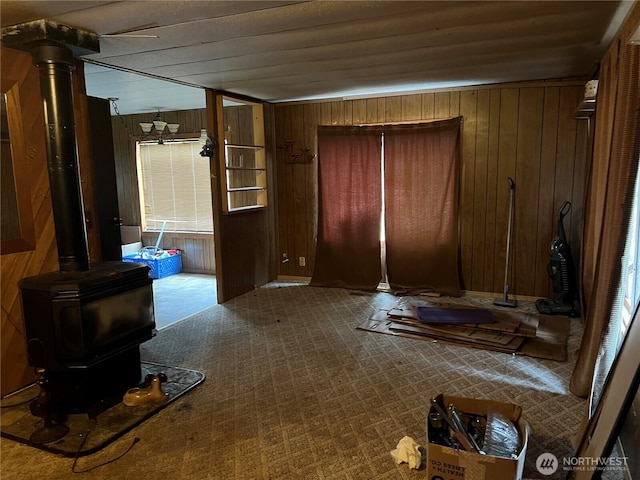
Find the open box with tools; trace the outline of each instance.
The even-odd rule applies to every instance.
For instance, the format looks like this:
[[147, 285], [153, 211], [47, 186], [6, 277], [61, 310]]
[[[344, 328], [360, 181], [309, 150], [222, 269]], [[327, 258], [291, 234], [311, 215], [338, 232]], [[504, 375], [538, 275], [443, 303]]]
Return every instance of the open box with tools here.
[[529, 434], [529, 426], [522, 416], [522, 409], [516, 405], [488, 400], [479, 400], [440, 394], [432, 400], [427, 418], [427, 464], [428, 478], [435, 480], [522, 480]]

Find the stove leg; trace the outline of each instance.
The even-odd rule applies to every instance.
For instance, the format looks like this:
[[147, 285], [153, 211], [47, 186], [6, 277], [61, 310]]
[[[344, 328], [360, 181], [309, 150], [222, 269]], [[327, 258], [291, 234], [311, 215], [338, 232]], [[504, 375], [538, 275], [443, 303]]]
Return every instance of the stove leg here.
[[44, 425], [33, 432], [30, 437], [30, 441], [37, 444], [50, 443], [64, 437], [69, 431], [69, 427], [64, 423], [66, 416], [57, 404], [49, 387], [49, 381], [47, 377], [45, 369], [36, 369], [39, 376], [36, 382], [40, 387], [40, 392], [38, 396], [30, 405], [31, 413], [44, 419]]

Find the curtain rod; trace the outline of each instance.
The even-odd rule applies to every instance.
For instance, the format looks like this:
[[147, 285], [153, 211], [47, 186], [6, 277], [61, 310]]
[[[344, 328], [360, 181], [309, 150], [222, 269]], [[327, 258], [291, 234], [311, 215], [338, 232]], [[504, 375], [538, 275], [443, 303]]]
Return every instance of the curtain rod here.
[[405, 126], [426, 126], [430, 124], [438, 122], [457, 121], [463, 124], [464, 118], [461, 114], [455, 117], [439, 118], [416, 121], [401, 121], [395, 122], [373, 123], [361, 123], [346, 125], [318, 125], [318, 128], [330, 128], [340, 129], [359, 128], [382, 127]]
[[404, 121], [393, 122], [371, 123], [363, 123], [353, 124], [353, 126], [360, 126], [364, 127], [375, 126], [385, 126], [408, 125], [414, 125], [418, 126], [422, 124], [428, 124], [436, 122], [446, 121], [450, 120], [454, 120], [458, 118], [463, 122], [463, 117], [460, 115], [456, 117], [449, 117], [429, 119], [424, 119], [417, 121], [408, 120]]

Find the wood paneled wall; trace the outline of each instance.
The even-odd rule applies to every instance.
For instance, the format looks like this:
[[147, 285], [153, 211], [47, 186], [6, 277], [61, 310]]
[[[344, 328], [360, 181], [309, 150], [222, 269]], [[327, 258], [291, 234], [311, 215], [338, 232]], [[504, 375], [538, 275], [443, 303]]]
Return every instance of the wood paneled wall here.
[[[214, 244], [214, 239], [212, 235], [199, 234], [195, 235], [165, 232], [161, 242], [160, 248], [181, 250], [182, 258], [182, 271], [191, 273], [212, 274], [216, 273], [215, 265]], [[158, 234], [148, 234], [142, 235], [142, 242], [144, 246], [151, 246], [156, 244], [158, 238]]]
[[[58, 270], [59, 266], [48, 175], [45, 140], [45, 130], [38, 69], [32, 65], [32, 56], [26, 53], [0, 47], [3, 86], [7, 82], [19, 84], [21, 117], [25, 144], [25, 158], [14, 158], [14, 168], [26, 169], [30, 184], [31, 208], [34, 221], [35, 239], [35, 250], [0, 256], [0, 273], [2, 317], [0, 322], [1, 334], [1, 391], [3, 395], [20, 387], [35, 379], [34, 371], [28, 364], [18, 281], [22, 278]], [[91, 174], [91, 157], [85, 118], [87, 107], [82, 66], [73, 73], [74, 106], [82, 187], [86, 211], [90, 214], [93, 210], [93, 182]], [[96, 229], [88, 228], [90, 258], [93, 263], [99, 261], [99, 242]]]
[[[503, 290], [509, 198], [508, 176], [515, 181], [515, 207], [511, 251], [510, 285], [513, 294], [546, 297], [551, 291], [547, 270], [550, 243], [556, 233], [556, 213], [565, 200], [572, 201], [573, 208], [565, 223], [570, 244], [578, 263], [583, 210], [583, 198], [590, 157], [589, 121], [573, 119], [573, 113], [582, 97], [584, 82], [553, 82], [549, 81], [437, 92], [329, 102], [282, 104], [275, 105], [277, 157], [279, 257], [281, 275], [311, 276], [314, 268], [317, 203], [317, 163], [292, 163], [284, 145], [295, 140], [293, 151], [309, 148], [312, 153], [317, 153], [317, 126], [322, 125], [349, 125], [424, 121], [463, 116], [460, 221], [461, 266], [465, 290], [500, 294]], [[306, 257], [306, 266], [300, 266], [299, 257]]]

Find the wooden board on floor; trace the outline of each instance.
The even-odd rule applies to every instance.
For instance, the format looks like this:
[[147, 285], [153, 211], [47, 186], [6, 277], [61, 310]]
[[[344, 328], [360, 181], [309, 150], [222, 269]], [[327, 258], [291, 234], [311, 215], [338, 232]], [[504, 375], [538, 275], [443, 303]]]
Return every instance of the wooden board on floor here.
[[455, 327], [450, 329], [440, 328], [426, 328], [418, 326], [400, 325], [389, 326], [390, 330], [405, 332], [437, 339], [483, 345], [488, 347], [495, 346], [513, 351], [517, 350], [521, 346], [525, 339], [524, 338], [499, 332], [483, 332], [478, 329], [467, 328], [463, 329]]
[[513, 343], [515, 339], [520, 339], [523, 337], [509, 332], [504, 332], [497, 330], [488, 330], [479, 328], [475, 325], [430, 325], [421, 323], [411, 319], [398, 319], [390, 317], [386, 319], [391, 321], [395, 324], [392, 329], [402, 330], [428, 336], [436, 336], [444, 338], [451, 337], [470, 342], [474, 342], [501, 345], [506, 346]]
[[521, 341], [517, 347], [515, 342], [506, 346], [496, 343], [486, 343], [474, 342], [454, 337], [446, 337], [441, 335], [431, 334], [423, 329], [419, 331], [412, 331], [415, 327], [408, 326], [389, 317], [385, 311], [379, 311], [369, 319], [359, 324], [356, 328], [362, 330], [372, 332], [417, 339], [457, 346], [469, 347], [505, 353], [510, 353], [537, 358], [561, 361], [567, 361], [567, 343], [569, 335], [570, 320], [568, 317], [540, 315], [536, 316], [539, 323], [536, 338], [515, 337]]
[[[515, 335], [535, 338], [539, 322], [539, 316], [523, 312], [492, 309], [491, 310], [497, 320], [493, 323], [479, 324], [467, 324], [467, 326], [474, 326], [479, 329], [504, 332], [509, 332]], [[412, 319], [417, 321], [417, 308], [420, 306], [429, 306], [445, 308], [474, 308], [465, 306], [448, 303], [421, 301], [412, 301], [388, 311], [388, 316], [395, 319]]]

